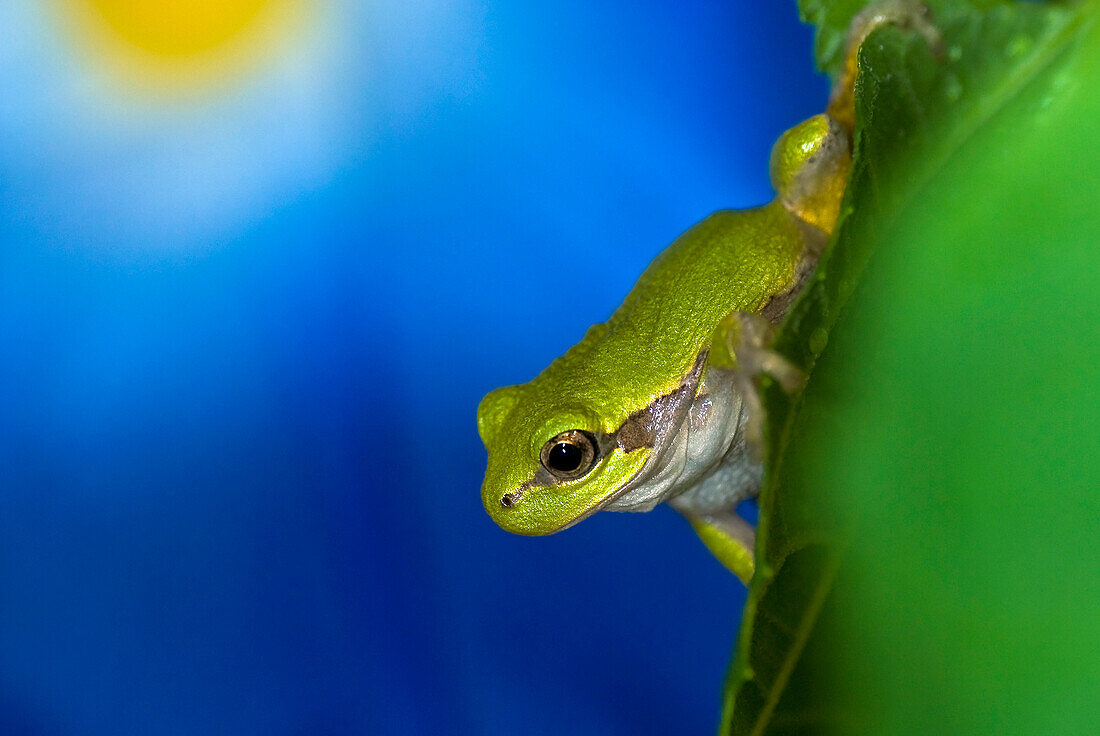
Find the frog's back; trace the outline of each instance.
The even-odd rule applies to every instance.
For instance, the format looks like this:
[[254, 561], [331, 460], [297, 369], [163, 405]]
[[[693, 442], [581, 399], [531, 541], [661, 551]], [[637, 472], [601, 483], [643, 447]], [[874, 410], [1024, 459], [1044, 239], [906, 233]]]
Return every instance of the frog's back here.
[[569, 396], [600, 411], [612, 424], [625, 418], [621, 414], [675, 388], [708, 343], [719, 322], [731, 312], [760, 312], [772, 298], [794, 288], [808, 238], [807, 229], [778, 202], [751, 210], [717, 212], [686, 232], [650, 264], [620, 307], [607, 322], [593, 327], [581, 342], [549, 366], [537, 380], [548, 390]]

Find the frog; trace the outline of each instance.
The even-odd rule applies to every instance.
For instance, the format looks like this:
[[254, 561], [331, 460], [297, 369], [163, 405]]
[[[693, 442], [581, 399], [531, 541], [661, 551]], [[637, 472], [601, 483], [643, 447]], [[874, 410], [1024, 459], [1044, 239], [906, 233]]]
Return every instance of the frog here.
[[768, 172], [777, 196], [770, 203], [746, 209], [717, 211], [681, 235], [647, 267], [608, 321], [591, 326], [580, 341], [528, 383], [498, 388], [485, 395], [477, 410], [478, 431], [489, 456], [480, 495], [486, 512], [503, 530], [523, 535], [547, 535], [567, 529], [599, 511], [646, 512], [664, 503], [682, 514], [715, 557], [747, 586], [755, 573], [755, 529], [736, 510], [739, 503], [758, 496], [764, 480], [761, 383], [774, 380], [789, 394], [801, 389], [807, 374], [770, 347], [776, 329], [808, 283], [837, 226], [852, 163], [859, 48], [872, 31], [886, 23], [919, 32], [936, 48], [940, 39], [924, 6], [907, 0], [883, 0], [856, 15], [850, 27], [844, 59], [825, 110], [782, 133], [772, 149]]

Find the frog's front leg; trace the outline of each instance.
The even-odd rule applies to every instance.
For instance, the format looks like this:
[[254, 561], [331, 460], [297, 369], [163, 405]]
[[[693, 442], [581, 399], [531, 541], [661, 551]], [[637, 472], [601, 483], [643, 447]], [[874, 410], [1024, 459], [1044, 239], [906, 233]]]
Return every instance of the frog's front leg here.
[[764, 409], [757, 382], [760, 377], [766, 375], [772, 379], [789, 395], [801, 389], [806, 381], [806, 373], [770, 346], [774, 337], [774, 327], [765, 317], [755, 313], [735, 312], [727, 316], [716, 331], [712, 343], [711, 362], [733, 368], [736, 388], [741, 398], [745, 420], [742, 428], [750, 455], [758, 461], [763, 459], [763, 429]]
[[754, 531], [751, 525], [736, 514], [733, 508], [737, 502], [755, 496], [759, 491], [764, 458], [763, 429], [764, 411], [756, 380], [765, 374], [771, 377], [787, 392], [798, 391], [805, 381], [805, 373], [770, 348], [773, 332], [771, 324], [759, 314], [733, 312], [723, 319], [713, 337], [701, 390], [703, 397], [715, 401], [724, 401], [736, 407], [734, 439], [706, 480], [669, 500], [669, 504], [687, 518], [707, 548], [732, 572], [747, 584], [754, 571]]
[[754, 557], [755, 534], [752, 526], [733, 511], [699, 514], [682, 511], [703, 543], [714, 556], [747, 586], [753, 575], [755, 566]]

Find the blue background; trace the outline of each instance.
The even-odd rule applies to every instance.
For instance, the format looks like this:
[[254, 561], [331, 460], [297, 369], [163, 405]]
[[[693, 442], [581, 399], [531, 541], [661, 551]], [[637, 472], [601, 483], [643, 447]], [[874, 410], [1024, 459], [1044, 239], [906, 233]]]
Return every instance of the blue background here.
[[289, 52], [200, 97], [166, 102], [129, 93], [103, 76], [44, 9], [15, 2], [0, 14], [0, 734], [701, 734], [714, 730], [744, 591], [706, 552], [676, 513], [601, 514], [560, 535], [536, 539], [509, 536], [489, 522], [477, 495], [485, 456], [473, 423], [479, 397], [495, 386], [527, 380], [613, 310], [650, 258], [712, 210], [770, 200], [766, 155], [779, 132], [823, 108], [828, 84], [812, 70], [810, 29], [800, 24], [792, 2], [390, 2], [320, 4], [307, 36]]

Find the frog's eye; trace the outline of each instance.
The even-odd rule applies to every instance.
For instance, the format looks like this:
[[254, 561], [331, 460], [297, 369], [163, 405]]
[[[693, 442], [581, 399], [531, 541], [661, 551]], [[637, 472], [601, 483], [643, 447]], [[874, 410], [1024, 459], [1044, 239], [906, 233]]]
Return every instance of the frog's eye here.
[[571, 430], [557, 435], [548, 441], [542, 448], [540, 455], [541, 464], [553, 475], [560, 480], [571, 480], [585, 475], [595, 466], [597, 459], [597, 444], [592, 434], [579, 430]]

